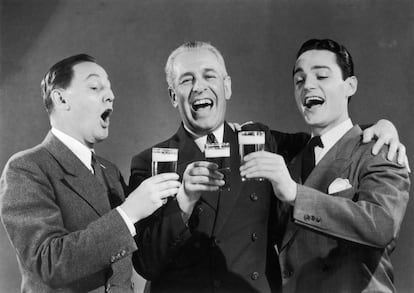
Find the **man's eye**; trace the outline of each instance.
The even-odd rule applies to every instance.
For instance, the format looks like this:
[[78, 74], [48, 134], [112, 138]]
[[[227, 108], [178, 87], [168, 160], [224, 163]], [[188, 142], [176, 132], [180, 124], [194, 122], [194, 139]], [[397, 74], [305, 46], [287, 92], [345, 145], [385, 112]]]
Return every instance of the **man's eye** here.
[[189, 78], [187, 79], [183, 79], [181, 82], [181, 84], [187, 84], [191, 82], [193, 80]]
[[206, 79], [214, 79], [217, 77], [214, 75], [208, 75], [207, 74]]
[[296, 85], [299, 85], [303, 83], [304, 81], [304, 79], [300, 78], [301, 79], [296, 79], [295, 82]]
[[321, 75], [317, 76], [318, 81], [319, 80], [322, 80], [328, 78], [328, 76], [326, 75]]

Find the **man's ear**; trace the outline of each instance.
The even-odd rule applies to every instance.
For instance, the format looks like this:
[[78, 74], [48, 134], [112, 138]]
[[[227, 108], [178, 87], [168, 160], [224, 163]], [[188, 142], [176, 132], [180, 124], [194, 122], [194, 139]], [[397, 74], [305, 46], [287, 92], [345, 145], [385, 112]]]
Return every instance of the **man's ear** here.
[[171, 101], [172, 104], [175, 109], [178, 105], [178, 103], [176, 95], [174, 89], [172, 87], [168, 87], [168, 91]]
[[225, 78], [224, 76], [224, 87], [225, 95], [225, 99], [228, 100], [230, 99], [232, 94], [231, 83], [231, 78], [230, 76], [226, 76]]
[[67, 110], [70, 109], [70, 106], [64, 94], [64, 90], [60, 89], [53, 89], [50, 95], [53, 103], [54, 108], [57, 109]]
[[357, 80], [356, 76], [350, 76], [345, 80], [346, 84], [346, 93], [347, 97], [351, 97], [352, 96], [356, 93], [358, 84], [358, 80]]

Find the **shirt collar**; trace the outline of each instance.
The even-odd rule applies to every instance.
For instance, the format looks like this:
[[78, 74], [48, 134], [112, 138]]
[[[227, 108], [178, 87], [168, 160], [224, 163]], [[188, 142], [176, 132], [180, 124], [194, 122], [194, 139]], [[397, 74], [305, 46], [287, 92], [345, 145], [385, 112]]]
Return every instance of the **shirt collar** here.
[[[189, 131], [187, 127], [184, 124], [184, 127], [189, 133], [193, 135], [193, 137], [194, 141], [199, 148], [201, 152], [204, 152], [205, 145], [207, 141], [207, 135], [195, 138], [191, 131]], [[224, 123], [212, 132], [215, 136], [218, 142], [221, 143], [223, 142], [224, 132]]]
[[348, 119], [326, 132], [325, 134], [321, 135], [321, 140], [323, 144], [323, 148], [321, 148], [317, 146], [315, 149], [315, 162], [318, 163], [327, 152], [353, 127], [353, 123], [349, 117]]
[[51, 131], [53, 135], [54, 135], [66, 146], [71, 150], [88, 169], [92, 171], [91, 162], [91, 152], [94, 150], [89, 148], [77, 140], [63, 132], [57, 129], [52, 127]]

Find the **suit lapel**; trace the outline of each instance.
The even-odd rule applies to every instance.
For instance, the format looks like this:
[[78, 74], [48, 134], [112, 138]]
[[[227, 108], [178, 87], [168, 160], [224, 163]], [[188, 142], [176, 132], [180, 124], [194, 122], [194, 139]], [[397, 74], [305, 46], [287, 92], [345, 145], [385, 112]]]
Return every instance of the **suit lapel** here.
[[[303, 151], [288, 164], [288, 168], [293, 179], [300, 184], [313, 188], [326, 193], [329, 185], [335, 179], [341, 176], [349, 166], [352, 163], [350, 159], [355, 148], [359, 144], [362, 131], [359, 126], [356, 125], [351, 129], [332, 147], [315, 167], [309, 175], [307, 179], [303, 184], [301, 181], [301, 166]], [[289, 218], [284, 238], [282, 242], [281, 250], [293, 239], [299, 228], [299, 226], [294, 224]], [[289, 212], [293, 212], [291, 208]]]
[[73, 152], [50, 132], [49, 132], [44, 141], [43, 144], [60, 165], [65, 173], [61, 181], [70, 188], [84, 200], [98, 215], [102, 215], [109, 211], [110, 207], [105, 189], [102, 185], [74, 154]]
[[111, 208], [117, 207], [119, 205], [124, 201], [125, 197], [123, 187], [120, 183], [120, 177], [119, 179], [120, 174], [114, 169], [105, 163], [104, 159], [100, 158], [100, 162], [101, 168], [106, 185], [108, 190], [107, 191], [109, 198]]

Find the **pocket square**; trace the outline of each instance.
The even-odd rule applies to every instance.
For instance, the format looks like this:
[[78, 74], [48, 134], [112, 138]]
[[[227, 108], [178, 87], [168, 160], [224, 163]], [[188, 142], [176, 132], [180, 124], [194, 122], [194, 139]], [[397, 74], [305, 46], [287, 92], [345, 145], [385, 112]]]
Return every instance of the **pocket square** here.
[[328, 190], [328, 194], [332, 194], [335, 193], [351, 188], [352, 186], [349, 181], [348, 179], [341, 178], [337, 178], [329, 185]]

